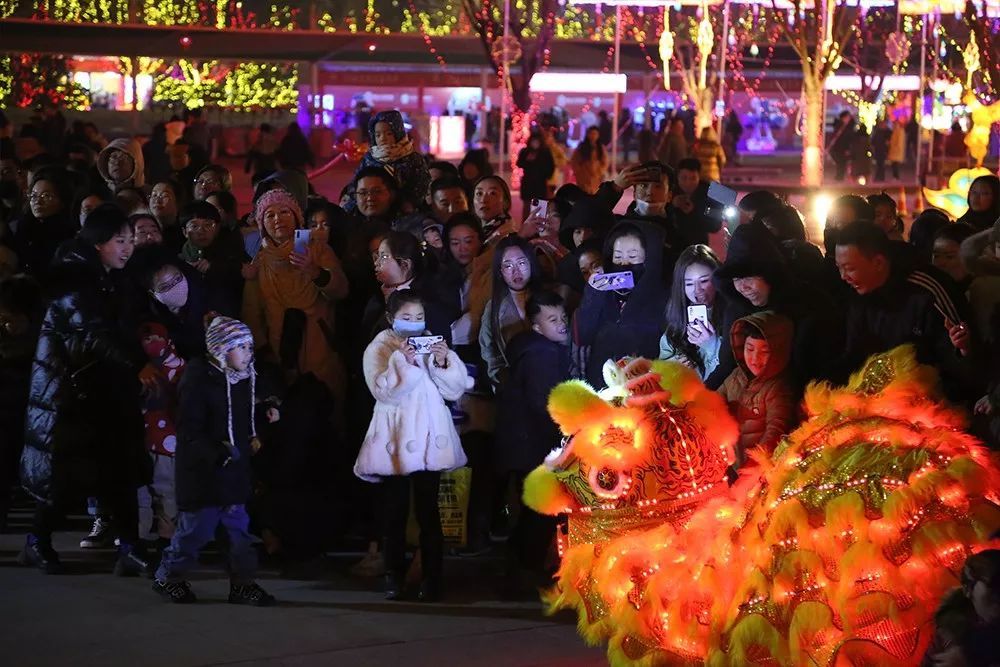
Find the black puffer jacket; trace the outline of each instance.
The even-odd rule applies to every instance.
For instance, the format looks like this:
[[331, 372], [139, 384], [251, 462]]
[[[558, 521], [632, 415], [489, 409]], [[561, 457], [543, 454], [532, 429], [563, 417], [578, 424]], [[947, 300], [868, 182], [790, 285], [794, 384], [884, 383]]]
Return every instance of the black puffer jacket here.
[[18, 257], [20, 271], [46, 282], [53, 260], [60, 245], [73, 237], [77, 228], [68, 213], [61, 213], [44, 220], [39, 220], [29, 213], [18, 221], [14, 228], [14, 232], [10, 240], [10, 246]]
[[[178, 509], [192, 511], [208, 507], [245, 504], [251, 496], [251, 403], [253, 399], [249, 378], [230, 386], [228, 400], [225, 374], [203, 357], [191, 361], [186, 368], [179, 389], [180, 400], [176, 455], [176, 490]], [[238, 456], [234, 455], [226, 444], [230, 439], [228, 425], [230, 417]]]
[[95, 249], [73, 242], [50, 272], [51, 298], [45, 313], [32, 365], [21, 467], [22, 484], [31, 495], [45, 502], [64, 490], [68, 479], [76, 479], [85, 460], [103, 483], [140, 485], [146, 483], [149, 461], [143, 448], [143, 424], [140, 411], [138, 374], [143, 358], [138, 343], [124, 332], [129, 331], [120, 297], [111, 278], [100, 265]]
[[[637, 227], [643, 235], [646, 255], [643, 272], [634, 289], [624, 296], [613, 291], [601, 292], [588, 285], [585, 289], [582, 303], [573, 319], [573, 338], [577, 346], [590, 346], [586, 372], [586, 380], [596, 388], [604, 387], [603, 366], [606, 361], [628, 356], [658, 357], [659, 351], [659, 339], [663, 330], [665, 308], [669, 293], [662, 276], [663, 232], [657, 225], [643, 221], [626, 221], [618, 224]], [[611, 241], [615, 232], [614, 228], [605, 244], [605, 261], [609, 263], [611, 255]]]
[[498, 398], [497, 423], [505, 425], [496, 431], [496, 445], [493, 449], [495, 472], [502, 474], [509, 471], [528, 472], [540, 465], [551, 450], [560, 444], [561, 433], [547, 411], [548, 396], [555, 386], [570, 379], [570, 346], [557, 344], [532, 330], [516, 335], [507, 346], [506, 353], [510, 363], [510, 372]]

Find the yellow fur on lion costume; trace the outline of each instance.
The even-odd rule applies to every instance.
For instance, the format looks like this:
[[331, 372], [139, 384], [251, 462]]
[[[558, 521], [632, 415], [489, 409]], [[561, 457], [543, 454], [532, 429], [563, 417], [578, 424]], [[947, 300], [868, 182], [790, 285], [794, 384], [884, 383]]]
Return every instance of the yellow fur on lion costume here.
[[638, 360], [608, 368], [610, 389], [599, 395], [582, 383], [561, 384], [550, 396], [550, 412], [568, 439], [525, 482], [525, 503], [542, 513], [568, 515], [568, 530], [559, 536], [562, 561], [555, 586], [544, 594], [549, 609], [576, 608], [581, 636], [590, 644], [607, 643], [611, 665], [917, 665], [931, 636], [933, 613], [945, 592], [954, 586], [966, 555], [989, 546], [989, 536], [1000, 527], [1000, 471], [983, 446], [961, 431], [962, 417], [932, 396], [935, 372], [915, 363], [912, 348], [904, 347], [873, 357], [845, 388], [813, 383], [805, 394], [807, 420], [768, 457], [762, 455], [731, 489], [723, 480], [737, 429], [717, 395], [705, 389], [690, 370], [676, 364]]

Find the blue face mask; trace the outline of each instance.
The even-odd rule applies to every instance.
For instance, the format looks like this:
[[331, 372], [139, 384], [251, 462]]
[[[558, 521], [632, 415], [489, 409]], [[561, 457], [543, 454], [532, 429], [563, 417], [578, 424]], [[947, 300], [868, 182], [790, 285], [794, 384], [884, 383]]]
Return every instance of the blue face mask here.
[[426, 324], [422, 321], [410, 321], [397, 318], [393, 320], [393, 331], [403, 337], [412, 336], [422, 335], [426, 329]]

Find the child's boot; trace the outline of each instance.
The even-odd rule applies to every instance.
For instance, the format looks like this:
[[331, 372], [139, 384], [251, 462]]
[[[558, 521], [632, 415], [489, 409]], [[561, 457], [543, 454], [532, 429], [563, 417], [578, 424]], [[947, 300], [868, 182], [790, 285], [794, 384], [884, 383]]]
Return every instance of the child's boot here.
[[244, 585], [231, 584], [228, 602], [232, 604], [245, 604], [255, 606], [271, 606], [277, 603], [274, 596], [268, 593], [255, 582], [251, 583]]
[[197, 601], [196, 597], [187, 581], [171, 582], [165, 581], [158, 579], [154, 579], [152, 586], [152, 590], [173, 603], [184, 604], [193, 603]]

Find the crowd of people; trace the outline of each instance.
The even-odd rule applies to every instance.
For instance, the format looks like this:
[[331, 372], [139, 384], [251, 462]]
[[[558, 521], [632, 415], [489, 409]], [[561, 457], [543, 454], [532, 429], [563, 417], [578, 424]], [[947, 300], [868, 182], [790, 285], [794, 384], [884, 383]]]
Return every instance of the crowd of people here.
[[[406, 597], [407, 527], [411, 501], [419, 530], [420, 600], [435, 601], [443, 595], [445, 541], [438, 509], [441, 474], [471, 467], [465, 543], [456, 553], [470, 558], [487, 552], [506, 534], [507, 574], [542, 582], [553, 570], [553, 523], [519, 503], [524, 478], [561, 439], [545, 408], [550, 388], [573, 377], [603, 387], [605, 362], [640, 356], [684, 363], [726, 399], [741, 428], [731, 479], [800, 423], [802, 390], [813, 380], [843, 382], [871, 354], [909, 343], [940, 375], [942, 393], [970, 413], [972, 431], [996, 448], [1000, 440], [1000, 178], [980, 177], [969, 191], [969, 212], [956, 221], [930, 208], [905, 226], [888, 194], [840, 196], [829, 210], [822, 249], [808, 242], [799, 210], [770, 191], [751, 191], [739, 201], [740, 223], [721, 246], [723, 218], [706, 212], [708, 180], [718, 180], [725, 156], [710, 127], [692, 156], [669, 130], [661, 147], [669, 159], [634, 162], [606, 181], [607, 151], [595, 127], [569, 161], [577, 182], [558, 186], [552, 176], [566, 155], [553, 156], [545, 133], [535, 133], [519, 156], [523, 210], [516, 213], [509, 183], [493, 173], [485, 151], [473, 151], [458, 165], [425, 157], [407, 136], [399, 111], [372, 115], [369, 148], [347, 188], [327, 199], [310, 185], [302, 151], [281, 151], [267, 127], [246, 162], [253, 179], [252, 201], [237, 201], [230, 172], [199, 150], [197, 117], [162, 149], [119, 137], [95, 152], [74, 152], [75, 143], [54, 141], [30, 160], [19, 160], [9, 137], [0, 144], [0, 432], [5, 433], [0, 468], [0, 519], [6, 516], [12, 486], [19, 482], [38, 506], [20, 561], [52, 573], [62, 568], [51, 539], [62, 515], [88, 499], [95, 525], [81, 547], [116, 547], [115, 574], [152, 574], [156, 592], [177, 603], [195, 600], [186, 577], [220, 526], [228, 536], [232, 603], [269, 604], [275, 600], [255, 582], [257, 536], [265, 553], [293, 558], [315, 555], [350, 533], [371, 545], [357, 571], [384, 574], [387, 599]], [[623, 214], [613, 212], [628, 190], [633, 200]]]

